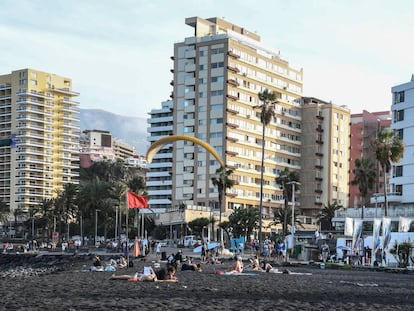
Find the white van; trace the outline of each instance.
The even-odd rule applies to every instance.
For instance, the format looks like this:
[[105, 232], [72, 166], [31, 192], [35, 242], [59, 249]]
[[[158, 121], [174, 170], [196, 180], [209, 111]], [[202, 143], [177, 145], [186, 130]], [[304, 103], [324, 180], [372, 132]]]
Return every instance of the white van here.
[[188, 236], [184, 236], [184, 247], [191, 247], [198, 242], [195, 235], [186, 235]]

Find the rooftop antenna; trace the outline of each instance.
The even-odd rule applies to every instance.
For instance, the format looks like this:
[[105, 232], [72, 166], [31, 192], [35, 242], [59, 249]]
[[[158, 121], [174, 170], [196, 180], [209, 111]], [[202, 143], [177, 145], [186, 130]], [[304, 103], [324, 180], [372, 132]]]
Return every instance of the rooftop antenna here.
[[411, 81], [414, 81], [414, 74], [412, 74]]

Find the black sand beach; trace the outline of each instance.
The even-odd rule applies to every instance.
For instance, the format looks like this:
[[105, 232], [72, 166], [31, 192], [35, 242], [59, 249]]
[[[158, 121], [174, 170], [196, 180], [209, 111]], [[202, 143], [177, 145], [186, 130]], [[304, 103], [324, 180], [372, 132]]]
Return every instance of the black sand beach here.
[[[214, 274], [214, 268], [222, 268], [226, 265], [218, 266], [205, 265], [202, 272], [177, 271], [178, 283], [133, 282], [122, 280], [110, 280], [112, 272], [89, 272], [90, 260], [85, 256], [75, 260], [61, 260], [52, 265], [29, 276], [20, 276], [12, 277], [6, 273], [10, 268], [3, 265], [0, 278], [1, 302], [0, 310], [162, 310], [345, 310], [414, 310], [414, 273], [356, 270], [321, 269], [317, 266], [279, 267], [279, 270], [288, 269], [293, 272], [306, 272], [312, 275], [258, 273], [254, 276], [227, 276]], [[137, 271], [143, 271], [144, 261], [135, 261], [135, 267], [119, 270], [114, 274], [132, 274]]]

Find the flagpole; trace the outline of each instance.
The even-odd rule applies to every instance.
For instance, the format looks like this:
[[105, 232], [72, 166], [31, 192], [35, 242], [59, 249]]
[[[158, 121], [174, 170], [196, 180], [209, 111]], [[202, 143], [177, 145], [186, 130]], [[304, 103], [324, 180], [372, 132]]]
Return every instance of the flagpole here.
[[128, 219], [129, 213], [128, 196], [128, 190], [127, 188], [125, 193], [126, 199], [126, 236], [125, 251], [127, 262], [127, 270], [129, 267], [129, 259], [128, 242], [129, 241], [128, 234]]

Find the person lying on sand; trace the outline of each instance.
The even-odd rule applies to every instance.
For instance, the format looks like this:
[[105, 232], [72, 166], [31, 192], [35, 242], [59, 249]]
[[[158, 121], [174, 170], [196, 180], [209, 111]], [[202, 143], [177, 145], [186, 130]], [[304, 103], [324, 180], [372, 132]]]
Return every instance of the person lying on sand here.
[[178, 280], [175, 276], [175, 269], [172, 267], [170, 267], [166, 270], [163, 268], [159, 270], [155, 271], [150, 267], [144, 267], [144, 273], [142, 274], [137, 273], [133, 275], [112, 275], [110, 280], [124, 280], [141, 282], [142, 281], [165, 282], [178, 282]]
[[201, 272], [201, 265], [200, 263], [194, 264], [196, 263], [183, 263], [181, 266], [181, 271], [192, 271]]

